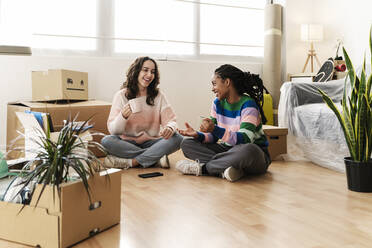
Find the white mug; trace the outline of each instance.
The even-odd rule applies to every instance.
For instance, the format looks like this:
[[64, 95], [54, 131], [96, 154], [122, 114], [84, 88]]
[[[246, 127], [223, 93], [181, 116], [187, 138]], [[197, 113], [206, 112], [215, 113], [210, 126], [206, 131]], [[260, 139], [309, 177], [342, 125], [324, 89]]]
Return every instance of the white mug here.
[[129, 102], [128, 102], [130, 106], [132, 113], [136, 113], [141, 112], [142, 108], [141, 104], [138, 98], [134, 98], [134, 99], [129, 100]]

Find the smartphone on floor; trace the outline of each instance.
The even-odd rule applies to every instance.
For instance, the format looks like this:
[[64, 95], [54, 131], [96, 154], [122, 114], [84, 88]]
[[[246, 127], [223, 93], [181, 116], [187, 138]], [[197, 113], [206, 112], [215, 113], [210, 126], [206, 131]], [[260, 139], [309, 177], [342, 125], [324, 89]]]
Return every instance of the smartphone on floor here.
[[139, 174], [138, 176], [142, 178], [148, 178], [152, 177], [163, 176], [163, 173], [159, 172], [150, 172], [152, 173], [147, 173]]

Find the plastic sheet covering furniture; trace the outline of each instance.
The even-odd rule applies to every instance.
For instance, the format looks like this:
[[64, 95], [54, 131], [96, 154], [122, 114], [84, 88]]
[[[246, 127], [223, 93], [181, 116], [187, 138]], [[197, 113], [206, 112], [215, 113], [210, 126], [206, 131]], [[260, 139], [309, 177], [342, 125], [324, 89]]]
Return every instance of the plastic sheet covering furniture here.
[[[338, 121], [335, 115], [328, 106], [324, 103], [320, 94], [318, 93], [317, 88], [321, 89], [328, 94], [340, 109], [345, 83], [345, 79], [340, 79], [326, 82], [316, 83], [286, 82], [282, 85], [279, 105], [278, 110], [278, 117], [279, 127], [288, 127], [288, 149], [284, 159], [290, 161], [306, 160], [325, 167], [339, 171], [345, 171], [343, 158], [349, 156], [349, 154], [341, 126]], [[348, 79], [346, 88], [348, 93], [350, 87]]]

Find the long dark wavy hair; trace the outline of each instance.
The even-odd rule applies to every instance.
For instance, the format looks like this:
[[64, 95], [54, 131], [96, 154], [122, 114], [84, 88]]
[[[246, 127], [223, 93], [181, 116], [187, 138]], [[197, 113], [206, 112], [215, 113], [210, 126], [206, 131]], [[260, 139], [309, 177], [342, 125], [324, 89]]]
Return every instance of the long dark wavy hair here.
[[257, 105], [259, 109], [261, 116], [263, 125], [267, 120], [265, 116], [262, 108], [264, 101], [264, 89], [268, 93], [267, 89], [264, 87], [263, 82], [260, 77], [256, 74], [252, 74], [249, 72], [244, 72], [238, 68], [232, 65], [228, 64], [224, 64], [215, 70], [215, 74], [219, 76], [220, 78], [225, 79], [229, 78], [232, 82], [232, 83], [238, 94], [242, 96], [242, 95], [247, 94], [252, 98], [253, 98]]
[[140, 57], [135, 60], [131, 65], [128, 70], [126, 75], [127, 77], [126, 81], [122, 85], [121, 89], [126, 88], [127, 90], [125, 95], [129, 101], [130, 100], [136, 98], [136, 97], [139, 92], [138, 81], [138, 77], [144, 63], [148, 60], [152, 61], [154, 63], [155, 67], [155, 76], [153, 80], [147, 88], [147, 94], [146, 103], [149, 105], [154, 105], [154, 100], [158, 94], [159, 92], [158, 86], [159, 84], [160, 77], [158, 69], [158, 66], [154, 59], [151, 58], [146, 56], [147, 57]]

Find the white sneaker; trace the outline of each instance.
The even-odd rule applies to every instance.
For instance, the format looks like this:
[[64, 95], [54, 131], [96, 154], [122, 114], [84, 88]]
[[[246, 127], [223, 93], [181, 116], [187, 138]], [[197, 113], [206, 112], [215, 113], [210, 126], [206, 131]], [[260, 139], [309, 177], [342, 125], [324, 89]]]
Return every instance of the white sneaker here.
[[244, 172], [241, 170], [235, 169], [235, 168], [231, 166], [226, 169], [225, 170], [222, 174], [222, 178], [223, 178], [231, 182], [237, 181], [238, 180], [244, 176]]
[[114, 168], [127, 169], [131, 167], [132, 167], [132, 159], [129, 159], [117, 157], [113, 155], [107, 155], [104, 161], [106, 167]]
[[181, 160], [176, 163], [176, 169], [182, 173], [185, 174], [190, 175], [194, 175], [198, 176], [202, 175], [202, 164], [200, 164], [199, 160], [194, 161], [190, 160]]
[[161, 157], [159, 161], [159, 164], [161, 168], [168, 169], [170, 168], [170, 163], [167, 155], [165, 155]]

